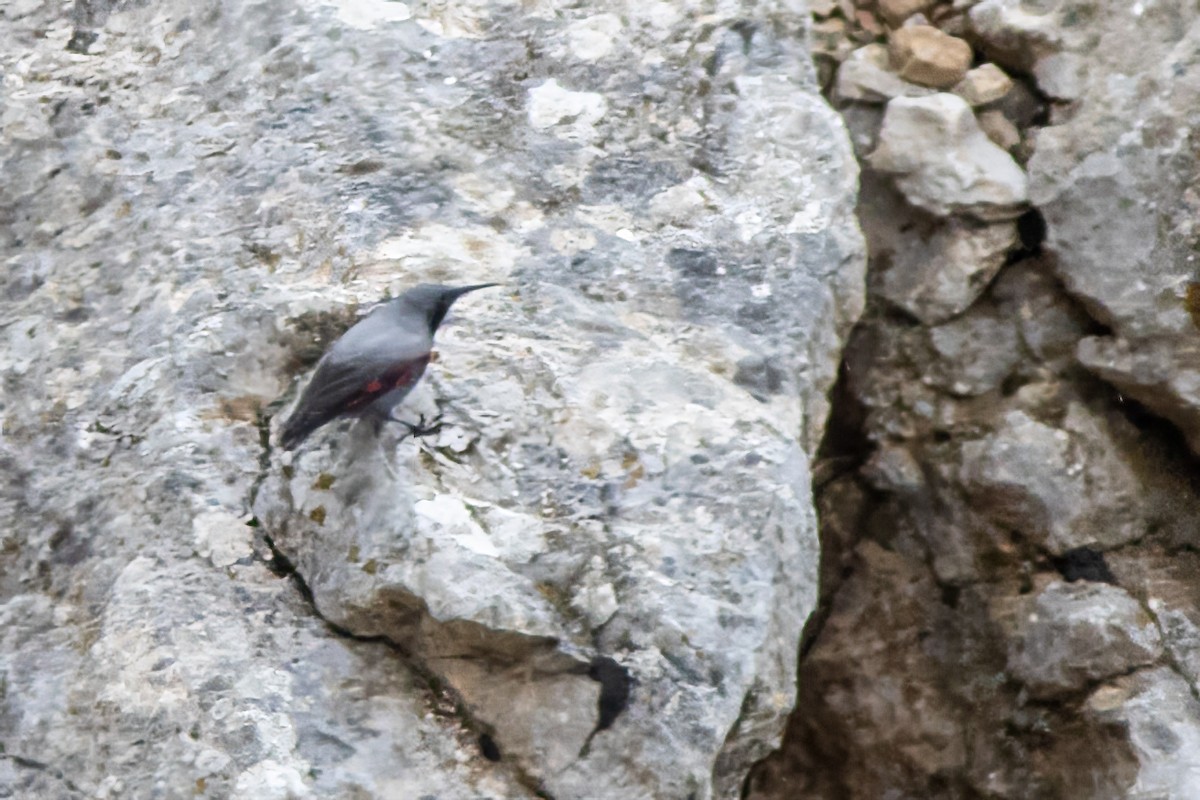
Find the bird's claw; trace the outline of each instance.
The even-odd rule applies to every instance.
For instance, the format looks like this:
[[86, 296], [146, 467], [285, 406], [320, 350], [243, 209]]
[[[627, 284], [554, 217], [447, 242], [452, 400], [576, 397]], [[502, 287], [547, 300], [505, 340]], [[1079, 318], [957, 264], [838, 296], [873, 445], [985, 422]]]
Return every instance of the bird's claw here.
[[401, 442], [406, 437], [421, 438], [438, 433], [443, 426], [442, 419], [440, 415], [427, 425], [425, 415], [421, 414], [416, 424], [402, 420], [391, 418], [391, 420], [405, 427], [408, 432], [401, 437]]

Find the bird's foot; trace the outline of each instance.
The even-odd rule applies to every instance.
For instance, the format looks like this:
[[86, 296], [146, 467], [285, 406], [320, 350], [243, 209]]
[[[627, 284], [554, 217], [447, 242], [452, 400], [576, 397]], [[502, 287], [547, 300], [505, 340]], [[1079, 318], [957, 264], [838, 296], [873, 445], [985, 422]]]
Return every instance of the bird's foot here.
[[412, 423], [391, 417], [387, 421], [395, 422], [407, 428], [408, 433], [401, 437], [401, 442], [405, 437], [420, 438], [438, 433], [443, 426], [442, 419], [440, 415], [430, 422], [432, 423], [426, 424], [425, 414], [421, 414], [417, 423]]

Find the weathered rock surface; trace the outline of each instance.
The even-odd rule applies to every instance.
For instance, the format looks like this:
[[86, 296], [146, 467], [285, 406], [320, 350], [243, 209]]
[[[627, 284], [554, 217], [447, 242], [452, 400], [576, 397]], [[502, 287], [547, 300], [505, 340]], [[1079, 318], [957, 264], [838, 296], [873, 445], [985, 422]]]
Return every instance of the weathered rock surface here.
[[966, 214], [988, 222], [1014, 218], [1022, 212], [1028, 199], [1027, 179], [1024, 172], [1005, 151], [997, 146], [981, 131], [969, 105], [954, 94], [940, 93], [927, 97], [911, 98], [899, 97], [888, 103], [877, 148], [870, 158], [871, 168], [895, 176], [896, 184], [911, 204], [936, 215]]
[[990, 506], [993, 517], [1036, 538], [1039, 544], [1057, 556], [1080, 547], [1113, 548], [1141, 536], [1142, 522], [1135, 513], [1137, 477], [1119, 457], [1105, 451], [1087, 452], [1092, 442], [1103, 437], [1094, 418], [1078, 405], [1070, 405], [1062, 427], [1049, 427], [1016, 410], [1005, 415], [998, 430], [987, 438], [969, 442], [963, 445], [961, 482], [970, 497], [982, 506]]
[[1071, 584], [1056, 581], [1047, 586], [1019, 610], [1016, 633], [1009, 656], [1009, 670], [1034, 696], [1047, 697], [1059, 693], [1079, 691], [1093, 682], [1120, 675], [1157, 661], [1163, 653], [1161, 637], [1155, 622], [1133, 597], [1118, 587], [1083, 582]]
[[944, 322], [966, 310], [983, 292], [1003, 265], [1008, 254], [1018, 243], [1016, 226], [1012, 223], [981, 225], [960, 221], [951, 221], [939, 227], [917, 246], [908, 238], [890, 253], [891, 261], [880, 282], [879, 293], [929, 325]]
[[[1149, 738], [1150, 705], [1177, 692], [1178, 675], [1163, 664], [1196, 665], [1198, 606], [1189, 580], [1195, 559], [1185, 553], [1144, 558], [1143, 539], [1172, 553], [1190, 541], [1198, 504], [1183, 461], [1125, 420], [1117, 400], [1094, 397], [1096, 381], [1075, 381], [1074, 346], [1090, 330], [1086, 318], [1036, 260], [1006, 267], [984, 295], [953, 322], [930, 329], [879, 311], [869, 314], [849, 346], [845, 387], [860, 403], [872, 453], [859, 474], [840, 477], [821, 492], [827, 581], [832, 583], [828, 614], [802, 660], [801, 713], [793, 714], [786, 747], [754, 775], [751, 797], [875, 798], [882, 796], [1044, 798], [1075, 796], [1085, 780], [1088, 798], [1125, 798], [1133, 786], [1186, 787], [1189, 759]], [[1188, 736], [1188, 704], [1165, 712], [1173, 735]], [[1095, 709], [1077, 707], [1084, 697], [1107, 698]], [[1120, 689], [1132, 671], [1137, 691]]]
[[[970, 743], [948, 681], [941, 681], [939, 658], [953, 639], [953, 630], [930, 577], [905, 557], [867, 541], [854, 550], [846, 564], [857, 578], [842, 585], [817, 647], [805, 657], [806, 680], [801, 682], [799, 703], [813, 711], [793, 717], [787, 737], [807, 742], [808, 747], [784, 752], [790, 759], [771, 782], [768, 797], [883, 797], [900, 787], [911, 786], [913, 775], [950, 774], [966, 760]], [[850, 653], [862, 657], [855, 669], [846, 669]], [[858, 739], [852, 731], [871, 731], [869, 740]], [[873, 632], [870, 643], [860, 637], [865, 629]], [[979, 701], [990, 688], [981, 684]], [[891, 758], [872, 757], [885, 751]]]
[[1078, 98], [1083, 88], [1084, 74], [1087, 68], [1086, 62], [1081, 54], [1069, 53], [1052, 53], [1038, 59], [1033, 69], [1038, 88], [1047, 96], [1056, 100], [1070, 101]]
[[968, 15], [971, 31], [980, 42], [981, 48], [988, 57], [1002, 66], [1027, 71], [1040, 57], [1057, 51], [1062, 44], [1063, 32], [1063, 20], [1066, 13], [1065, 4], [1055, 3], [1045, 4], [1020, 0], [984, 0], [970, 7]]
[[[1195, 749], [1200, 743], [1197, 733], [1200, 728], [1200, 703], [1196, 700], [1194, 687], [1167, 666], [1140, 672], [1099, 688], [1088, 700], [1086, 710], [1098, 723], [1119, 726], [1124, 729], [1142, 767], [1124, 796], [1139, 797], [1189, 798], [1200, 792], [1200, 781], [1197, 777]], [[1093, 797], [1107, 796], [1096, 792]]]
[[1035, 153], [1029, 164], [1032, 195], [1045, 214], [1048, 227], [1047, 244], [1056, 252], [1056, 273], [1111, 332], [1080, 343], [1080, 360], [1120, 390], [1178, 425], [1195, 451], [1200, 452], [1200, 349], [1196, 347], [1195, 258], [1198, 160], [1191, 145], [1192, 119], [1200, 96], [1196, 81], [1200, 66], [1182, 55], [1200, 36], [1200, 20], [1190, 8], [1182, 17], [1164, 11], [1139, 15], [1135, 24], [1120, 18], [1096, 19], [1090, 29], [1091, 38], [1103, 37], [1105, 47], [1090, 48], [1068, 41], [1061, 60], [1087, 59], [1088, 68], [1077, 76], [1080, 85], [1060, 93], [1077, 96], [1078, 109], [1068, 122], [1038, 131]]
[[[815, 599], [817, 562], [807, 460], [821, 438], [842, 342], [862, 307], [862, 245], [852, 214], [856, 172], [842, 126], [818, 95], [802, 48], [804, 17], [786, 3], [553, 6], [167, 2], [136, 9], [84, 3], [73, 20], [30, 2], [0, 9], [0, 61], [7, 95], [0, 116], [2, 300], [0, 550], [0, 793], [23, 798], [106, 797], [734, 797], [751, 763], [776, 744], [795, 693], [796, 642]], [[266, 442], [279, 398], [362, 306], [420, 280], [491, 281], [505, 287], [462, 306], [440, 340], [440, 357], [406, 411], [443, 411], [448, 426], [436, 441], [376, 443], [366, 425], [331, 425], [289, 463]], [[276, 574], [295, 568], [312, 601]]]
[[[842, 107], [859, 153], [880, 140], [865, 173], [859, 211], [872, 255], [868, 312], [848, 347], [835, 422], [822, 454], [842, 469], [817, 492], [822, 518], [822, 612], [809, 627], [802, 650], [800, 700], [784, 748], [753, 773], [749, 787], [754, 800], [989, 797], [1028, 800], [1157, 798], [1187, 800], [1199, 795], [1200, 597], [1196, 543], [1200, 438], [1200, 284], [1195, 273], [1199, 14], [1192, 4], [962, 0], [925, 9], [932, 24], [975, 45], [976, 77], [1014, 75], [1010, 87], [965, 81], [952, 89], [975, 107], [981, 129], [1028, 168], [1031, 210], [1016, 221], [1019, 241], [992, 277], [971, 248], [930, 247], [975, 233], [932, 181], [918, 195], [895, 164], [944, 149], [936, 124], [893, 147], [892, 109], [937, 102], [937, 97], [892, 99], [880, 133], [877, 108], [858, 102]], [[963, 292], [963, 275], [987, 276], [980, 293]], [[880, 166], [897, 176], [895, 191], [885, 185]]]

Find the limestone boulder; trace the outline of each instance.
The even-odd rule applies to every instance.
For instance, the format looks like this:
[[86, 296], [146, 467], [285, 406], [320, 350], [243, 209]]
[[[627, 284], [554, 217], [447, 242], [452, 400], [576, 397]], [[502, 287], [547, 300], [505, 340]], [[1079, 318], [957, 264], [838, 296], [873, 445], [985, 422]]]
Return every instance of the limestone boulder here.
[[[707, 3], [593, 6], [284, 2], [165, 2], [150, 4], [79, 3], [69, 18], [55, 6], [20, 3], [0, 27], [0, 161], [6, 178], [0, 194], [0, 465], [0, 795], [25, 798], [102, 797], [324, 798], [735, 797], [750, 765], [777, 743], [795, 694], [797, 642], [816, 597], [817, 546], [808, 463], [822, 437], [842, 343], [862, 308], [864, 255], [853, 213], [857, 171], [843, 127], [816, 90], [801, 14], [785, 2], [738, 9]], [[437, 359], [400, 416], [442, 413], [443, 433], [419, 444], [348, 421], [327, 426], [294, 455], [271, 446], [281, 416], [323, 349], [375, 301], [422, 281], [491, 282], [503, 285], [462, 304], [440, 334]]]

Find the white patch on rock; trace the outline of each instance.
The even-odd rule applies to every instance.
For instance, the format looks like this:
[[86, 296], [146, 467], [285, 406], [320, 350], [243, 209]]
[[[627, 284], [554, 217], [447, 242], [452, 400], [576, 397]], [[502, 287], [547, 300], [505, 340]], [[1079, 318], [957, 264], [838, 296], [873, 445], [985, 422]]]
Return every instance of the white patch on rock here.
[[735, 215], [734, 221], [738, 228], [740, 239], [744, 242], [749, 242], [766, 227], [767, 222], [757, 208], [749, 208]]
[[289, 800], [312, 797], [313, 793], [306, 786], [303, 773], [294, 765], [281, 763], [272, 759], [267, 759], [256, 763], [238, 775], [235, 784], [235, 796], [240, 797], [267, 800]]
[[411, 18], [412, 14], [408, 4], [396, 0], [325, 0], [327, 4], [336, 8], [338, 18], [351, 27], [364, 30], [368, 30], [383, 24], [405, 21]]
[[516, 193], [512, 187], [499, 185], [494, 180], [485, 180], [475, 173], [462, 173], [454, 176], [450, 182], [467, 207], [482, 214], [495, 215], [507, 210], [512, 203]]
[[814, 233], [824, 229], [829, 224], [828, 215], [828, 209], [818, 201], [813, 200], [808, 202], [792, 217], [787, 226], [786, 232], [794, 234]]
[[609, 54], [613, 48], [616, 39], [622, 29], [621, 21], [615, 14], [601, 13], [578, 21], [568, 26], [566, 32], [571, 52], [575, 57], [585, 61], [595, 61]]
[[703, 216], [717, 211], [716, 196], [708, 179], [702, 176], [696, 176], [683, 183], [667, 188], [650, 198], [649, 208], [652, 219], [659, 224], [667, 224], [679, 227], [691, 227], [701, 221]]
[[193, 538], [195, 550], [200, 557], [209, 559], [212, 564], [219, 568], [228, 567], [243, 558], [253, 554], [251, 531], [244, 522], [227, 511], [216, 510], [197, 515], [193, 520]]
[[587, 571], [581, 580], [570, 605], [586, 617], [593, 628], [598, 628], [607, 622], [618, 611], [618, 603], [615, 588], [605, 577], [606, 566], [600, 557], [594, 556], [591, 560]]
[[418, 500], [414, 505], [418, 528], [423, 533], [429, 533], [430, 526], [444, 529], [460, 546], [479, 554], [491, 557], [499, 556], [499, 552], [488, 536], [472, 517], [471, 513], [462, 500], [447, 494], [439, 494], [430, 500]]
[[[373, 254], [378, 263], [360, 268], [360, 276], [392, 280], [397, 274], [396, 266], [385, 262], [403, 260], [406, 272], [420, 276], [424, 273], [432, 276], [444, 269], [447, 262], [466, 265], [477, 281], [503, 281], [515, 266], [523, 251], [507, 237], [488, 226], [450, 226], [438, 223], [431, 223], [379, 243]], [[405, 283], [409, 285], [416, 282], [411, 276]]]
[[552, 133], [560, 138], [575, 141], [590, 140], [596, 136], [595, 126], [604, 116], [607, 110], [607, 102], [603, 96], [597, 93], [572, 91], [560, 86], [556, 79], [551, 79], [529, 91], [528, 116], [531, 127], [541, 131], [552, 129]]
[[1034, 66], [1033, 71], [1039, 89], [1048, 97], [1060, 100], [1070, 101], [1078, 99], [1083, 92], [1086, 68], [1086, 63], [1082, 57], [1073, 53], [1053, 53], [1039, 59]]
[[487, 5], [465, 2], [436, 2], [421, 5], [421, 13], [415, 20], [421, 27], [439, 37], [449, 39], [480, 39], [484, 34], [485, 23], [488, 13]]
[[581, 230], [575, 229], [568, 230], [556, 229], [550, 234], [550, 243], [555, 251], [563, 255], [573, 255], [582, 251], [590, 250], [597, 245], [597, 241], [593, 233], [585, 229]]
[[581, 224], [590, 225], [606, 233], [617, 235], [622, 231], [627, 231], [634, 227], [638, 227], [633, 216], [628, 210], [616, 205], [603, 204], [591, 206], [580, 206], [575, 213]]

